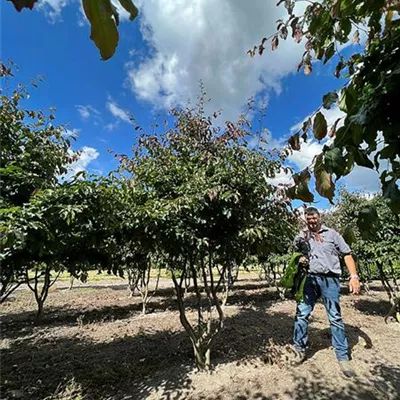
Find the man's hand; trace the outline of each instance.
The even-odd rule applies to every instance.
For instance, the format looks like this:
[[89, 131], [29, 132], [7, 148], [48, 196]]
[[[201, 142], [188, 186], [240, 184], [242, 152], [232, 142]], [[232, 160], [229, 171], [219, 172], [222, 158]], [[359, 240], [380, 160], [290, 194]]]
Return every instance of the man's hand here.
[[301, 256], [299, 259], [299, 264], [304, 267], [305, 266], [309, 265], [308, 264], [308, 260], [305, 256]]
[[360, 292], [360, 282], [358, 277], [351, 277], [350, 281], [349, 282], [349, 289], [350, 293], [355, 294], [353, 295], [358, 295]]

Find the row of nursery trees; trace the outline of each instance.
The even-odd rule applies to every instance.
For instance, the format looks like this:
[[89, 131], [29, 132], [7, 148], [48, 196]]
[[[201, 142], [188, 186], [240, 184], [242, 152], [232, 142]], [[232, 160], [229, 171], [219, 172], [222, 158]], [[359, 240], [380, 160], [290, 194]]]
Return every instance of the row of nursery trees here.
[[[10, 95], [2, 94], [0, 124], [1, 134], [1, 298], [2, 302], [22, 284], [26, 284], [33, 292], [38, 305], [37, 322], [43, 318], [43, 306], [51, 286], [62, 271], [84, 280], [91, 269], [105, 270], [122, 276], [129, 271], [132, 283], [138, 278], [145, 281], [149, 276], [148, 265], [155, 261], [169, 270], [175, 288], [181, 321], [192, 342], [197, 366], [202, 369], [210, 366], [210, 352], [216, 336], [223, 326], [224, 312], [220, 299], [227, 294], [230, 273], [233, 267], [242, 263], [247, 254], [284, 251], [283, 238], [294, 236], [295, 220], [287, 201], [277, 189], [267, 182], [280, 170], [284, 158], [278, 153], [262, 152], [248, 148], [245, 139], [252, 128], [243, 116], [237, 123], [227, 122], [223, 128], [216, 125], [219, 113], [207, 118], [204, 109], [206, 101], [203, 93], [199, 98], [198, 107], [171, 111], [170, 127], [163, 126], [163, 131], [148, 134], [139, 129], [132, 156], [116, 155], [119, 167], [107, 177], [80, 177], [66, 181], [61, 178], [79, 155], [73, 151], [64, 129], [53, 124], [54, 116], [28, 110], [22, 106], [27, 103], [27, 90], [21, 86]], [[196, 298], [197, 320], [193, 322], [187, 318], [184, 290], [189, 278]], [[2, 79], [12, 80], [8, 68], [2, 66]]]
[[[62, 179], [70, 164], [77, 160], [79, 153], [73, 151], [64, 128], [54, 125], [54, 116], [26, 109], [28, 93], [26, 87], [18, 86], [11, 94], [2, 93], [0, 107], [1, 152], [1, 226], [1, 302], [5, 301], [21, 284], [26, 284], [34, 294], [38, 307], [36, 323], [43, 319], [44, 305], [50, 288], [63, 271], [80, 280], [86, 280], [89, 270], [95, 269], [128, 277], [131, 288], [142, 287], [144, 308], [150, 295], [148, 287], [152, 265], [169, 271], [175, 289], [181, 322], [193, 345], [196, 364], [199, 369], [209, 369], [211, 349], [224, 320], [224, 305], [237, 268], [255, 259], [258, 263], [274, 259], [274, 255], [287, 253], [297, 229], [297, 219], [283, 190], [270, 185], [270, 180], [284, 168], [285, 153], [249, 147], [246, 140], [253, 129], [243, 114], [236, 123], [228, 122], [221, 128], [217, 123], [221, 116], [218, 112], [208, 117], [204, 109], [207, 101], [203, 92], [195, 108], [174, 109], [161, 130], [148, 133], [136, 126], [137, 137], [131, 156], [117, 154], [118, 168], [106, 177], [78, 176], [71, 180]], [[362, 230], [357, 231], [365, 201], [358, 197], [361, 208], [349, 209], [338, 229], [345, 229], [352, 224], [354, 241], [368, 249], [363, 254], [366, 266], [373, 258], [396, 306], [395, 288], [387, 278], [393, 266], [392, 279], [398, 269], [399, 228], [394, 215], [382, 200], [376, 198], [379, 217], [370, 221], [371, 211], [365, 213], [364, 223], [369, 227], [379, 221], [386, 228], [374, 230], [374, 238], [362, 239]], [[195, 321], [188, 318], [185, 291], [189, 281], [196, 303], [197, 317]], [[10, 68], [1, 65], [1, 79], [12, 81]], [[356, 204], [345, 196], [335, 212], [340, 212], [342, 204]], [[389, 237], [392, 248], [386, 244]]]

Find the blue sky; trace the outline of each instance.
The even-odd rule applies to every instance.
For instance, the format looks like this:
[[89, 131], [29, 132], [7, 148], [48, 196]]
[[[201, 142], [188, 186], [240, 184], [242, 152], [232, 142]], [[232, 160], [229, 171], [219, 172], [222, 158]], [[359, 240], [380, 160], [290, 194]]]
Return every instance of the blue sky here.
[[[211, 0], [183, 1], [139, 0], [140, 17], [131, 23], [123, 13], [119, 29], [120, 41], [114, 58], [102, 62], [97, 49], [89, 38], [90, 28], [84, 18], [78, 0], [39, 0], [37, 10], [17, 13], [11, 3], [2, 1], [1, 6], [1, 59], [12, 59], [20, 67], [16, 78], [20, 82], [29, 83], [31, 78], [41, 75], [46, 79], [32, 94], [28, 107], [35, 109], [56, 108], [57, 123], [68, 125], [69, 129], [79, 133], [73, 148], [83, 151], [83, 157], [75, 168], [105, 174], [116, 165], [108, 149], [121, 153], [129, 153], [136, 132], [129, 123], [128, 112], [141, 126], [148, 127], [156, 114], [171, 106], [185, 103], [188, 98], [194, 99], [198, 91], [199, 78], [203, 80], [208, 94], [213, 100], [213, 109], [223, 108], [225, 119], [233, 118], [250, 96], [267, 99], [268, 105], [265, 125], [271, 133], [270, 143], [281, 145], [284, 139], [289, 137], [292, 128], [319, 107], [323, 93], [338, 88], [344, 83], [332, 77], [333, 64], [323, 67], [316, 62], [312, 76], [294, 72], [304, 48], [289, 41], [280, 45], [277, 52], [266, 51], [263, 56], [250, 59], [245, 52], [274, 29], [276, 19], [284, 15], [283, 8], [275, 8], [275, 3], [258, 0], [244, 4], [238, 0], [221, 0], [217, 3]], [[372, 171], [357, 167], [357, 171], [345, 182], [352, 188], [374, 191], [379, 187], [377, 178]], [[322, 146], [316, 142], [310, 141], [303, 151], [291, 157], [291, 164], [297, 169], [305, 168]], [[338, 109], [326, 113], [328, 121], [333, 122], [340, 113]], [[327, 207], [327, 201], [318, 198], [320, 207]]]

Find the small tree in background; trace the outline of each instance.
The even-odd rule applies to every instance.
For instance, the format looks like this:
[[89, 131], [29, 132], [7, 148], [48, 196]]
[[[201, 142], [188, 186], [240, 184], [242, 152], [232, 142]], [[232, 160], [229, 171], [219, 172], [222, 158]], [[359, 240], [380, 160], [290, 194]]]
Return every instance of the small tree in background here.
[[399, 284], [400, 274], [400, 222], [398, 216], [392, 212], [384, 198], [378, 195], [369, 199], [359, 193], [350, 193], [343, 189], [340, 193], [340, 199], [334, 211], [328, 215], [331, 226], [343, 234], [344, 238], [351, 246], [357, 258], [360, 274], [364, 281], [374, 278], [380, 279], [387, 293], [392, 306], [385, 318], [387, 322], [389, 317], [393, 317], [400, 323], [400, 288]]

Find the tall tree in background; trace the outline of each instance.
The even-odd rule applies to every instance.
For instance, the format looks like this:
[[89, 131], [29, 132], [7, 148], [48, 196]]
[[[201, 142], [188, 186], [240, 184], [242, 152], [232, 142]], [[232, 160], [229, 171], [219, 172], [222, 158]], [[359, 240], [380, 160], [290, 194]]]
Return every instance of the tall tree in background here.
[[373, 278], [380, 279], [387, 293], [392, 306], [385, 317], [386, 322], [390, 316], [400, 322], [400, 221], [398, 216], [388, 207], [387, 200], [380, 196], [369, 198], [359, 193], [350, 193], [342, 188], [338, 203], [333, 211], [328, 214], [329, 224], [343, 234], [346, 241], [351, 245], [356, 256], [361, 277], [366, 281]]

